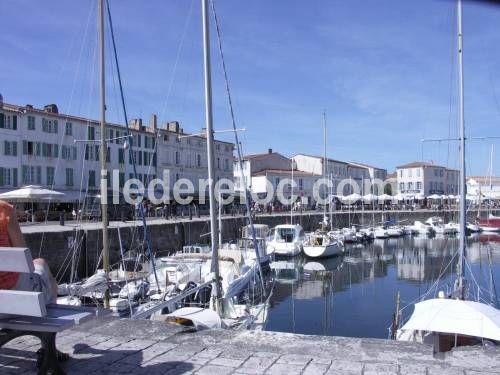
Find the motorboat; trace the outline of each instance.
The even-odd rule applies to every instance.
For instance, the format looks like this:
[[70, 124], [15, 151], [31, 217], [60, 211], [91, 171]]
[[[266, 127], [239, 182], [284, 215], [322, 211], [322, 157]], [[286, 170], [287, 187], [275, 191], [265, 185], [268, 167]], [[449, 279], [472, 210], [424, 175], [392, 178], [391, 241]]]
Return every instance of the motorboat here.
[[426, 220], [425, 224], [426, 224], [433, 228], [436, 233], [439, 234], [454, 234], [458, 233], [456, 228], [453, 224], [449, 225], [450, 224], [444, 224], [443, 219], [439, 217], [435, 216], [430, 218]]
[[426, 223], [422, 223], [421, 221], [415, 221], [413, 225], [409, 227], [411, 228], [409, 229], [413, 232], [411, 233], [416, 233], [419, 235], [424, 235], [431, 236], [435, 234], [436, 232], [434, 228], [430, 225]]
[[306, 235], [303, 245], [303, 250], [306, 256], [313, 258], [320, 258], [333, 256], [337, 255], [342, 254], [344, 248], [343, 244], [341, 240], [333, 237], [324, 232], [314, 232]]
[[374, 228], [373, 232], [376, 239], [383, 239], [388, 238], [390, 237], [389, 233], [384, 227], [380, 226]]
[[276, 226], [272, 229], [268, 238], [267, 249], [268, 254], [274, 253], [275, 255], [290, 256], [295, 256], [301, 253], [305, 234], [301, 226], [297, 224], [284, 224]]

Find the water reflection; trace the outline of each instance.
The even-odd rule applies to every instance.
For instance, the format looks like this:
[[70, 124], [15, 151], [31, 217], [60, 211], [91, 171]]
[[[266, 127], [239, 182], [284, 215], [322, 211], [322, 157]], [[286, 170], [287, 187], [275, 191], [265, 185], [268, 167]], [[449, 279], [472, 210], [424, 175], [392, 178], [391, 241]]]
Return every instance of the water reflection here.
[[[266, 329], [271, 330], [309, 334], [319, 334], [387, 338], [387, 331], [395, 305], [396, 292], [400, 291], [403, 305], [417, 299], [425, 293], [437, 293], [437, 289], [448, 290], [452, 287], [457, 263], [456, 253], [459, 243], [458, 237], [437, 237], [433, 238], [408, 237], [396, 239], [377, 240], [367, 245], [349, 245], [344, 256], [320, 260], [298, 257], [275, 262], [273, 266], [276, 271], [276, 285], [272, 300]], [[500, 276], [500, 236], [492, 237], [477, 236], [468, 238], [467, 245], [467, 256], [470, 263], [469, 272], [473, 272], [475, 281], [489, 289]], [[482, 298], [495, 298], [490, 294], [483, 293]], [[436, 288], [435, 281], [440, 275], [441, 281]], [[475, 292], [475, 287], [471, 287], [471, 292]]]

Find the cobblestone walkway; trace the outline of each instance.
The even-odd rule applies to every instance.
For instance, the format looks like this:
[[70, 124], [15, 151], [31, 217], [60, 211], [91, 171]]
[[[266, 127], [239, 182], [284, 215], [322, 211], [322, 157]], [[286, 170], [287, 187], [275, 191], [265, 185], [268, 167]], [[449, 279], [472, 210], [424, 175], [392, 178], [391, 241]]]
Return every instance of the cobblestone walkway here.
[[[313, 336], [308, 336], [270, 332], [248, 332], [208, 331], [196, 333], [188, 333], [177, 327], [168, 326], [159, 322], [120, 320], [110, 320], [95, 322], [58, 334], [58, 348], [71, 354], [70, 360], [63, 365], [68, 374], [204, 374], [214, 375], [235, 374], [340, 374], [402, 374], [458, 374], [462, 375], [479, 374], [500, 374], [500, 349], [462, 349], [454, 351], [441, 358], [434, 357], [429, 347], [413, 344], [398, 343], [384, 340]], [[35, 352], [40, 346], [35, 338], [25, 337], [13, 341], [0, 350], [0, 374], [24, 374], [35, 373]]]

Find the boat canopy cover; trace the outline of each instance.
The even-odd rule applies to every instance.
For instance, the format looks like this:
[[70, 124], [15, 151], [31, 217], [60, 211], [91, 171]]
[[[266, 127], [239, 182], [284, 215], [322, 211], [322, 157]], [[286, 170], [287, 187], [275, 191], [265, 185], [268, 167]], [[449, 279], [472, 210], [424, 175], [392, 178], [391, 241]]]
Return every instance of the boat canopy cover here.
[[439, 298], [434, 298], [415, 304], [415, 310], [410, 318], [401, 329], [402, 331], [409, 330], [418, 330], [422, 331], [464, 335], [500, 341], [500, 311], [489, 305], [477, 302], [453, 299]]
[[170, 314], [166, 315], [167, 321], [182, 323], [183, 320], [192, 322], [193, 326], [198, 330], [206, 329], [221, 328], [222, 324], [221, 320], [218, 314], [214, 311], [210, 309], [205, 309], [197, 307], [185, 307], [177, 310]]

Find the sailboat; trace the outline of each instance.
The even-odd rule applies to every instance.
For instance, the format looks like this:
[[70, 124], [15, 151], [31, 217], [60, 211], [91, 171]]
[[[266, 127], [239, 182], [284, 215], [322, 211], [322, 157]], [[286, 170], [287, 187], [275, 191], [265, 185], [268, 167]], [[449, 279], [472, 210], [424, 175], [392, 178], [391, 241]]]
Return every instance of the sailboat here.
[[[328, 257], [341, 254], [343, 251], [343, 242], [337, 237], [329, 235], [326, 231], [328, 220], [326, 213], [326, 204], [324, 204], [323, 221], [321, 224], [322, 228], [318, 231], [312, 233], [308, 233], [305, 238], [303, 246], [303, 250], [306, 256], [313, 258], [319, 258]], [[326, 135], [326, 113], [323, 114], [324, 122], [324, 150], [323, 173], [324, 178], [326, 178], [327, 174]]]
[[500, 310], [488, 304], [478, 301], [467, 300], [468, 285], [464, 275], [465, 271], [466, 226], [465, 135], [464, 112], [464, 86], [463, 63], [462, 3], [462, 1], [458, 0], [457, 10], [458, 38], [459, 98], [460, 150], [460, 240], [458, 252], [459, 257], [457, 275], [453, 293], [448, 296], [442, 291], [438, 291], [438, 298], [431, 298], [415, 304], [414, 311], [408, 320], [399, 329], [398, 325], [400, 311], [396, 311], [392, 332], [393, 338], [400, 341], [413, 341], [432, 344], [435, 352], [441, 352], [449, 350], [456, 346], [482, 344], [489, 342], [500, 342]]
[[[99, 101], [100, 115], [100, 161], [101, 165], [100, 198], [100, 211], [102, 226], [102, 269], [97, 269], [94, 275], [85, 280], [68, 284], [62, 284], [58, 286], [58, 294], [64, 296], [58, 299], [58, 303], [81, 304], [81, 299], [90, 298], [95, 302], [102, 302], [105, 308], [127, 309], [131, 303], [131, 297], [135, 302], [140, 295], [145, 296], [149, 290], [148, 276], [152, 277], [156, 289], [160, 289], [155, 268], [155, 262], [148, 236], [149, 232], [147, 228], [143, 206], [139, 205], [139, 213], [143, 228], [143, 244], [147, 254], [132, 255], [131, 259], [125, 259], [120, 236], [120, 229], [117, 227], [122, 252], [120, 261], [115, 270], [111, 270], [109, 258], [109, 225], [107, 200], [109, 182], [106, 162], [108, 149], [108, 142], [117, 141], [121, 139], [125, 140], [124, 147], [133, 155], [132, 149], [129, 145], [130, 134], [123, 96], [121, 78], [119, 70], [110, 12], [108, 2], [108, 12], [119, 82], [126, 125], [126, 135], [122, 137], [107, 139], [106, 123], [105, 60], [105, 33], [104, 26], [105, 0], [98, 0], [98, 15], [97, 19], [99, 32], [99, 79], [100, 97]], [[134, 174], [137, 178], [135, 158], [131, 156]], [[133, 264], [131, 272], [127, 266], [128, 260]], [[93, 142], [93, 140], [85, 140], [85, 142]]]
[[[204, 72], [205, 84], [205, 113], [207, 148], [210, 221], [210, 258], [203, 266], [204, 279], [202, 284], [194, 286], [189, 292], [197, 292], [204, 289], [210, 291], [210, 303], [208, 307], [203, 306], [197, 307], [185, 306], [163, 315], [162, 310], [166, 308], [174, 308], [176, 303], [184, 298], [182, 294], [171, 299], [154, 304], [144, 309], [133, 317], [139, 318], [151, 315], [156, 319], [190, 325], [200, 328], [243, 327], [250, 327], [255, 328], [256, 323], [264, 322], [271, 293], [266, 292], [261, 265], [260, 257], [263, 253], [262, 242], [258, 241], [249, 204], [249, 192], [245, 188], [249, 229], [256, 257], [245, 257], [241, 249], [221, 249], [221, 231], [218, 227], [215, 197], [215, 192], [214, 134], [212, 116], [212, 95], [209, 29], [208, 0], [201, 0], [202, 8]], [[241, 149], [237, 137], [237, 131], [233, 118], [233, 125], [241, 171], [243, 171]], [[212, 3], [216, 24], [218, 28], [217, 17]], [[261, 303], [253, 303], [258, 297]]]

